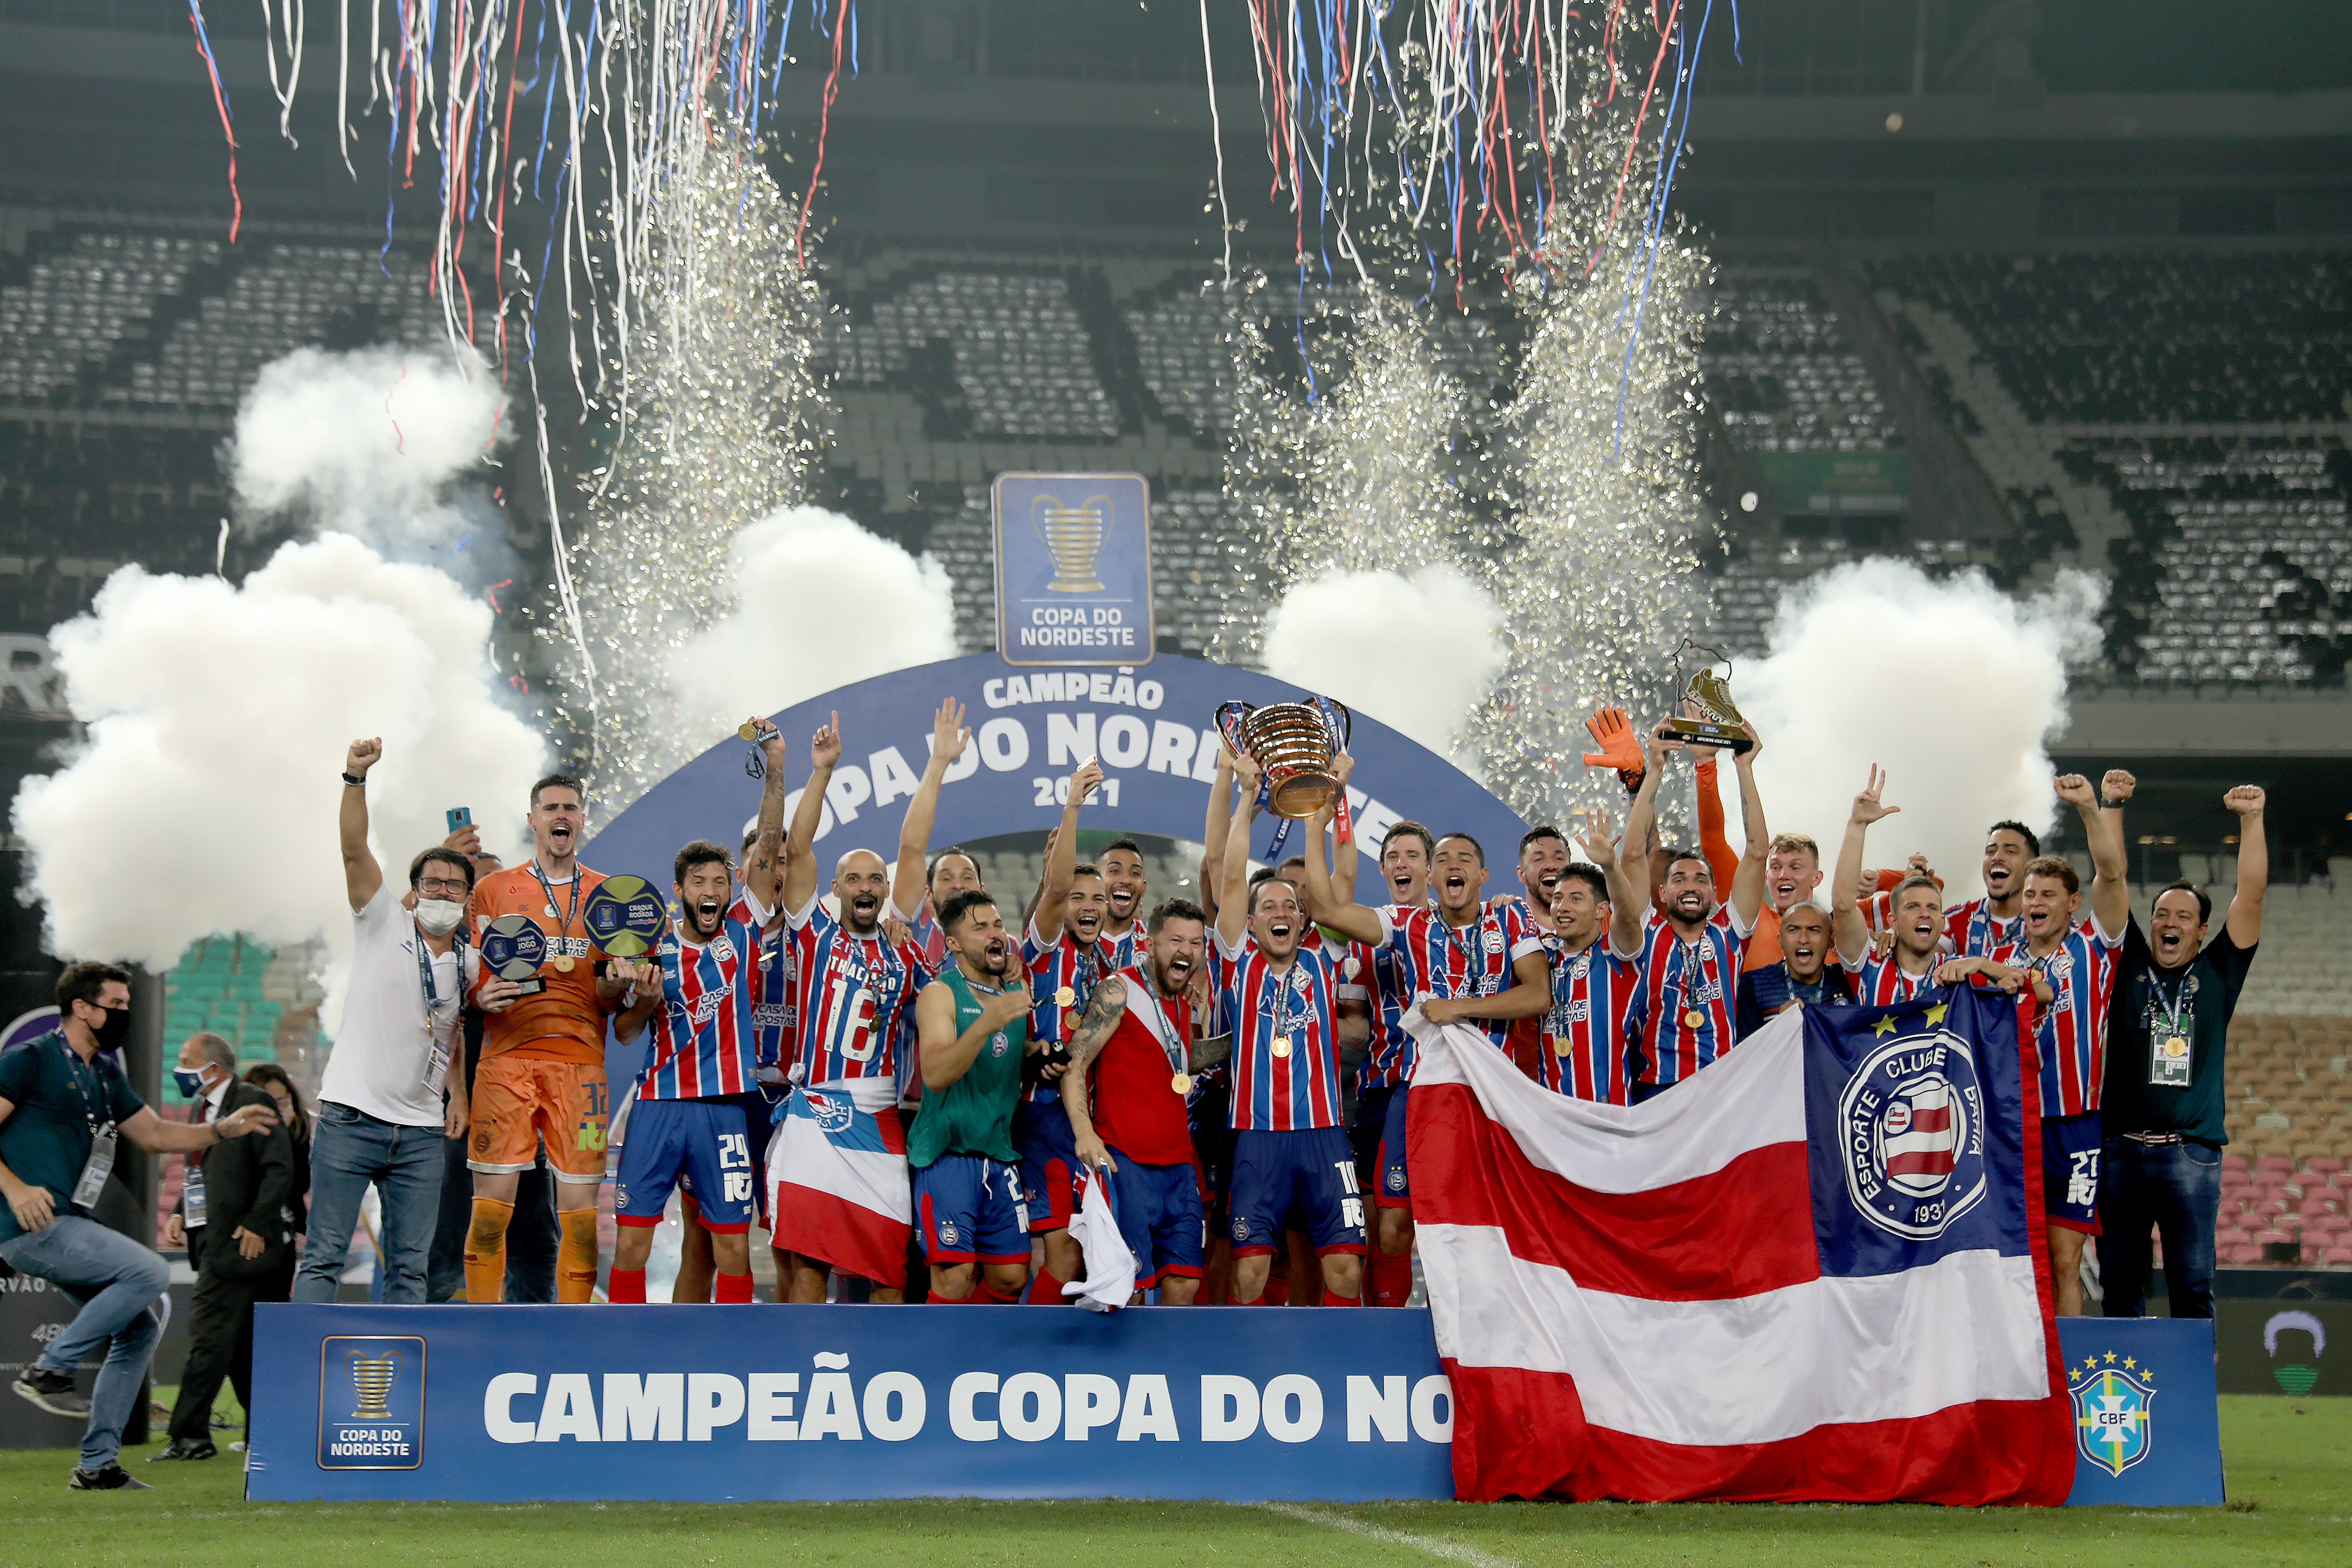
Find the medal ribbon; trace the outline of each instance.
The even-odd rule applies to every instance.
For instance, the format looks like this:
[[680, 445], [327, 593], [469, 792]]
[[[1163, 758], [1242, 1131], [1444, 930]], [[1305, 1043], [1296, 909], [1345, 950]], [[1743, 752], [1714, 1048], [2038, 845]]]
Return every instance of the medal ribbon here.
[[[1689, 974], [1693, 964], [1698, 964], [1703, 983], [1714, 980], [1717, 966], [1714, 946], [1704, 932], [1696, 942], [1683, 943], [1678, 935], [1674, 939], [1683, 950], [1683, 963], [1678, 968], [1675, 982], [1675, 994], [1682, 1005], [1676, 1009], [1677, 1022], [1686, 1028], [1696, 1027], [1681, 1021], [1680, 1013], [1694, 1009], [1690, 1000]], [[1715, 985], [1712, 989], [1719, 993], [1720, 987]]]
[[1142, 972], [1139, 966], [1123, 973], [1130, 992], [1129, 1010], [1138, 1017], [1162, 1049], [1174, 1073], [1182, 1074], [1186, 1072], [1184, 1042], [1180, 1038], [1160, 1003], [1155, 985]]
[[[584, 879], [575, 860], [566, 907], [558, 933], [559, 952], [563, 951], [561, 941], [567, 935], [577, 910]], [[531, 871], [544, 894], [548, 913], [553, 917], [554, 900], [551, 885], [534, 856], [530, 863]]]

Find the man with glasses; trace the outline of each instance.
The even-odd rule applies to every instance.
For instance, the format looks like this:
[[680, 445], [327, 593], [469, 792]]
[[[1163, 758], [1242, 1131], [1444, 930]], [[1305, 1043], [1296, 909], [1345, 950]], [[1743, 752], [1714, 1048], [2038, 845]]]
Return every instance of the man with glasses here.
[[[368, 1185], [380, 1194], [384, 1302], [423, 1304], [445, 1165], [444, 1140], [464, 1138], [470, 1120], [459, 1026], [465, 988], [478, 973], [478, 957], [462, 937], [463, 922], [476, 872], [459, 850], [437, 845], [418, 854], [408, 868], [413, 907], [386, 880], [368, 845], [367, 774], [383, 754], [379, 739], [353, 741], [347, 753], [340, 814], [341, 851], [355, 929], [343, 1016], [321, 1080], [311, 1148], [311, 1194], [306, 1242], [291, 1296], [296, 1302], [332, 1302]], [[512, 1001], [516, 984], [493, 977], [480, 988], [479, 1005], [495, 1013]]]

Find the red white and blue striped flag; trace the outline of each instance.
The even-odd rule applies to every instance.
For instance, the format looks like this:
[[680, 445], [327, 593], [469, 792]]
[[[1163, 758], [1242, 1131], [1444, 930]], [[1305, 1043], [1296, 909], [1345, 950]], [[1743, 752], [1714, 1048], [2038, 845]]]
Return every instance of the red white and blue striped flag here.
[[2063, 1503], [2074, 1479], [2073, 1437], [2042, 1250], [2038, 1095], [2010, 998], [1961, 988], [1895, 1006], [1793, 1008], [1686, 1082], [1639, 1107], [1607, 1106], [1545, 1091], [1472, 1030], [1407, 1019], [1422, 1045], [1407, 1131], [1413, 1207], [1440, 1353], [1455, 1397], [1452, 1462], [1459, 1498], [1932, 1501], [1958, 1505]]

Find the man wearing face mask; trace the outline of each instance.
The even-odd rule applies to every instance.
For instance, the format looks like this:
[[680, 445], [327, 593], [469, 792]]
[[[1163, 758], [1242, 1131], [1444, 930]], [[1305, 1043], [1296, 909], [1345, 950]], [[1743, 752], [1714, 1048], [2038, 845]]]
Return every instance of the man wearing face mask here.
[[[478, 957], [460, 929], [476, 873], [471, 860], [457, 850], [436, 845], [418, 854], [408, 868], [413, 913], [385, 879], [368, 844], [367, 773], [383, 754], [380, 739], [353, 741], [344, 767], [340, 819], [341, 848], [355, 931], [342, 1021], [322, 1078], [312, 1140], [310, 1226], [291, 1298], [298, 1302], [332, 1302], [367, 1186], [379, 1190], [385, 1303], [424, 1303], [444, 1166], [443, 1139], [464, 1138], [470, 1120], [462, 1064], [450, 1070], [458, 1050], [462, 997], [479, 970]], [[478, 1002], [487, 1012], [503, 1009], [517, 993], [516, 984], [494, 977], [481, 986]]]
[[[171, 1441], [151, 1462], [210, 1459], [217, 1450], [210, 1436], [211, 1410], [224, 1375], [233, 1384], [241, 1405], [249, 1413], [253, 1310], [258, 1289], [283, 1260], [287, 1242], [283, 1212], [292, 1183], [290, 1132], [284, 1126], [188, 1155], [180, 1207], [167, 1222], [167, 1237], [184, 1242], [196, 1277], [190, 1306], [190, 1346], [170, 1421]], [[173, 1075], [182, 1096], [193, 1103], [193, 1121], [207, 1123], [246, 1105], [274, 1106], [266, 1090], [236, 1079], [235, 1048], [218, 1033], [191, 1035], [181, 1049]]]
[[[98, 1222], [91, 1212], [108, 1185], [121, 1136], [153, 1153], [190, 1152], [277, 1126], [276, 1112], [266, 1104], [243, 1106], [206, 1123], [165, 1122], [137, 1097], [114, 1058], [129, 1035], [131, 973], [111, 963], [68, 964], [56, 984], [60, 1028], [0, 1056], [0, 1262], [47, 1282], [78, 1305], [78, 1314], [10, 1384], [11, 1392], [51, 1414], [88, 1419], [79, 1461], [68, 1483], [70, 1489], [144, 1489], [119, 1463], [120, 1441], [163, 1327], [152, 1304], [169, 1285], [169, 1268], [158, 1254]], [[75, 1369], [84, 1358], [103, 1349], [103, 1363], [87, 1399], [76, 1392]]]

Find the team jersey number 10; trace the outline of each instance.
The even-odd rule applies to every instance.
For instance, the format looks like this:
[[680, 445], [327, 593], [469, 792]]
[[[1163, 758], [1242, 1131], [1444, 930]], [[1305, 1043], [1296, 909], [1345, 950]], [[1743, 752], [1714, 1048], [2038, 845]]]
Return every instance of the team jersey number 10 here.
[[828, 1048], [845, 1059], [861, 1062], [871, 1060], [877, 1050], [874, 1032], [875, 996], [867, 986], [852, 984], [848, 978], [835, 977], [829, 983], [828, 1013], [834, 1024]]

